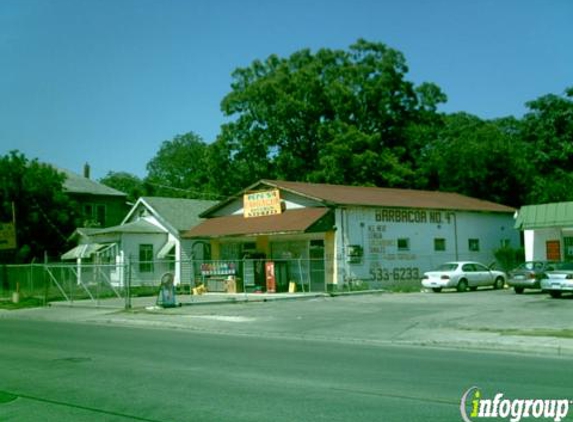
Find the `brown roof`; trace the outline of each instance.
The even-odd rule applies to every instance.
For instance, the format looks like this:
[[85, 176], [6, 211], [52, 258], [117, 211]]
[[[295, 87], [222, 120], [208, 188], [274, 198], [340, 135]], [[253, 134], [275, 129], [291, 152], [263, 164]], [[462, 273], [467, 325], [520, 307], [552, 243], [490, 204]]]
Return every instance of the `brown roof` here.
[[507, 206], [454, 193], [443, 192], [372, 187], [349, 186], [268, 180], [262, 180], [260, 183], [308, 197], [332, 205], [347, 205], [389, 207], [426, 208], [433, 209], [467, 211], [504, 212], [515, 212], [515, 209]]
[[246, 218], [242, 215], [234, 215], [212, 218], [207, 220], [196, 226], [182, 236], [186, 238], [197, 237], [213, 237], [266, 234], [277, 233], [298, 233], [307, 231], [315, 223], [327, 214], [330, 210], [324, 207], [316, 208], [305, 208], [290, 210], [277, 215], [258, 217]]

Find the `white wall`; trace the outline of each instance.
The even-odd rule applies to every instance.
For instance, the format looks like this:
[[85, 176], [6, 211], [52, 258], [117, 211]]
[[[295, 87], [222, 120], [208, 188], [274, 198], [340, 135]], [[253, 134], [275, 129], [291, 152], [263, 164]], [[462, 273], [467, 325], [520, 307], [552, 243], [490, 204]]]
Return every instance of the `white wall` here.
[[158, 261], [156, 257], [160, 249], [166, 242], [168, 238], [167, 233], [163, 234], [147, 234], [130, 234], [124, 235], [122, 244], [124, 253], [135, 265], [131, 266], [137, 278], [146, 282], [158, 284], [160, 280], [156, 279], [157, 275], [153, 272], [148, 273], [144, 272], [139, 272], [139, 267], [137, 263], [139, 260], [139, 244], [153, 244], [154, 261]]
[[[511, 247], [519, 247], [519, 232], [513, 229], [514, 220], [512, 214], [465, 212], [451, 212], [431, 210], [397, 210], [386, 208], [356, 208], [336, 209], [336, 250], [338, 283], [348, 279], [363, 279], [391, 284], [418, 281], [425, 272], [446, 261], [453, 260], [474, 260], [489, 264], [494, 260], [493, 251], [501, 246], [504, 239], [508, 239]], [[362, 247], [364, 255], [361, 261], [356, 263], [349, 262], [348, 253], [348, 245], [358, 245]], [[434, 251], [434, 240], [437, 238], [445, 240], [445, 251]], [[398, 250], [398, 239], [409, 239], [409, 250]], [[479, 240], [479, 251], [469, 251], [469, 238]]]
[[525, 256], [525, 260], [546, 260], [547, 258], [546, 242], [553, 240], [560, 241], [561, 253], [563, 256], [563, 245], [561, 232], [561, 228], [548, 228], [546, 229], [524, 230]]

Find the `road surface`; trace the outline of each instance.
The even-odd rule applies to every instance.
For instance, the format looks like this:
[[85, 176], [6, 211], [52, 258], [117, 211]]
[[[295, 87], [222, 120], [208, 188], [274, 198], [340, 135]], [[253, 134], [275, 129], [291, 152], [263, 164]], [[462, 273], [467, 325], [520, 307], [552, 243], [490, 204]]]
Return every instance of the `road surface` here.
[[0, 319], [0, 421], [32, 421], [154, 421], [330, 421], [460, 421], [460, 398], [469, 387], [478, 386], [484, 393], [492, 396], [499, 392], [510, 398], [572, 398], [573, 362], [569, 358], [396, 346], [357, 341], [338, 341], [204, 333], [184, 330], [11, 319]]

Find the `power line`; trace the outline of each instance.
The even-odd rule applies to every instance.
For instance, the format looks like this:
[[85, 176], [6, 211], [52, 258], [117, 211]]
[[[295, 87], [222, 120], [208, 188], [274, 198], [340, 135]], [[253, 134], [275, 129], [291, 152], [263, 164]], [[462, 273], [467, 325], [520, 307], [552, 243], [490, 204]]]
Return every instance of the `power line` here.
[[190, 189], [186, 189], [155, 183], [147, 181], [143, 183], [158, 187], [168, 189], [176, 191], [184, 192], [200, 196], [219, 200], [221, 199], [225, 199], [225, 197], [212, 193], [201, 192], [201, 191]]

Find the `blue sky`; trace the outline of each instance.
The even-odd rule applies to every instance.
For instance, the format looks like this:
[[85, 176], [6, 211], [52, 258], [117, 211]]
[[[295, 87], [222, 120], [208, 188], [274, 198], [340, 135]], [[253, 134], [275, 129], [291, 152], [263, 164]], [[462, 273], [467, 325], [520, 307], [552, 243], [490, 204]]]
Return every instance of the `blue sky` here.
[[428, 81], [438, 84], [450, 98], [441, 111], [465, 111], [487, 119], [511, 115], [519, 117], [526, 111], [525, 102], [549, 93], [561, 94], [573, 81], [573, 0], [275, 0], [0, 0], [0, 156], [16, 148], [30, 157], [78, 172], [89, 161], [93, 177], [101, 178], [111, 171], [125, 171], [144, 177], [146, 163], [154, 157], [163, 141], [172, 139], [175, 135], [193, 131], [209, 142], [214, 141], [225, 118], [220, 110], [220, 101], [230, 91], [231, 71], [274, 53], [285, 58], [301, 48], [346, 48], [359, 38], [384, 43], [404, 53], [410, 69], [406, 78], [417, 83]]

